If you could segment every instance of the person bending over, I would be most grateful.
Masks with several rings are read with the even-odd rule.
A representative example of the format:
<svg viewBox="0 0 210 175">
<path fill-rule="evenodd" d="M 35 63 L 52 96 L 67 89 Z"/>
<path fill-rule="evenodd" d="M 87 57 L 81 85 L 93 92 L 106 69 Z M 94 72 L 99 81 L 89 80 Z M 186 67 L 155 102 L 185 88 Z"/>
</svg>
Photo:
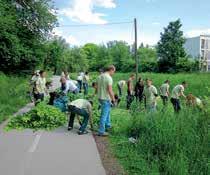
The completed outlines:
<svg viewBox="0 0 210 175">
<path fill-rule="evenodd" d="M 186 96 L 184 95 L 184 91 L 187 86 L 187 85 L 186 81 L 184 81 L 179 85 L 175 86 L 173 90 L 172 89 L 171 102 L 174 108 L 174 111 L 177 113 L 181 110 L 180 97 L 184 97 L 186 100 Z"/>
<path fill-rule="evenodd" d="M 93 102 L 85 99 L 78 99 L 74 101 L 73 101 L 68 104 L 68 110 L 70 113 L 70 115 L 68 125 L 68 129 L 69 131 L 73 129 L 73 127 L 75 116 L 76 115 L 82 116 L 84 118 L 79 129 L 78 134 L 81 135 L 86 134 L 88 133 L 86 129 L 88 124 L 89 119 L 90 121 L 91 127 L 93 130 L 92 115 L 92 110 Z"/>
<path fill-rule="evenodd" d="M 120 80 L 117 84 L 117 86 L 120 98 L 122 95 L 124 85 L 125 87 L 126 81 L 125 80 Z"/>
<path fill-rule="evenodd" d="M 72 80 L 66 80 L 63 76 L 60 81 L 61 83 L 61 91 L 66 94 L 69 92 L 73 93 L 74 94 L 75 94 L 79 93 L 79 89 L 78 88 Z"/>
</svg>

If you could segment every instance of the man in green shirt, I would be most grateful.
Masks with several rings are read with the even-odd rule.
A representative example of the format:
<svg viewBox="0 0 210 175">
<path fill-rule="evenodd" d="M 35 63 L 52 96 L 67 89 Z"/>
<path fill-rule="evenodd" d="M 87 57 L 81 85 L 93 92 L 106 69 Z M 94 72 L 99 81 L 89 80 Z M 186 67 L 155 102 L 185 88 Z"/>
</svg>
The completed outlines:
<svg viewBox="0 0 210 175">
<path fill-rule="evenodd" d="M 68 130 L 69 130 L 73 129 L 74 119 L 75 119 L 75 115 L 78 115 L 84 117 L 84 118 L 78 133 L 80 135 L 87 134 L 86 128 L 88 124 L 88 120 L 90 120 L 91 128 L 93 128 L 92 117 L 92 107 L 93 103 L 90 101 L 83 99 L 78 99 L 74 101 L 73 101 L 68 104 L 68 109 L 71 114 L 70 114 L 68 126 Z"/>
<path fill-rule="evenodd" d="M 113 83 L 112 76 L 115 72 L 115 66 L 111 65 L 106 70 L 106 71 L 99 76 L 97 82 L 97 91 L 98 97 L 101 107 L 101 111 L 99 129 L 99 136 L 106 136 L 109 134 L 105 132 L 105 130 L 110 128 L 111 126 L 110 116 L 111 106 L 111 102 L 115 103 L 115 99 L 114 94 L 112 88 Z"/>
<path fill-rule="evenodd" d="M 156 87 L 152 85 L 152 80 L 148 79 L 146 81 L 146 86 L 144 87 L 144 91 L 143 93 L 145 97 L 146 103 L 146 108 L 148 111 L 149 112 L 155 112 L 156 110 L 156 108 L 157 104 L 156 99 L 158 95 Z"/>
</svg>

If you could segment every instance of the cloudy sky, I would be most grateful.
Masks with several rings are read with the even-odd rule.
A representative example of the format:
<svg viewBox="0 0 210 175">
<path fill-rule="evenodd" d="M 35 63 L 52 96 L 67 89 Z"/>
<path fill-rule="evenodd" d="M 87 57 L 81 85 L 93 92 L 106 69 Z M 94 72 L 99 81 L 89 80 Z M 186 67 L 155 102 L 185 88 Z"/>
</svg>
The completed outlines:
<svg viewBox="0 0 210 175">
<path fill-rule="evenodd" d="M 124 40 L 131 44 L 134 39 L 134 31 L 132 23 L 113 25 L 107 25 L 108 23 L 123 22 L 132 22 L 136 16 L 138 23 L 138 43 L 142 42 L 146 44 L 152 45 L 156 44 L 160 37 L 160 32 L 163 32 L 163 27 L 167 26 L 169 22 L 180 18 L 183 24 L 183 30 L 186 37 L 191 37 L 203 34 L 210 34 L 210 0 L 54 0 L 54 4 L 58 9 L 57 11 L 60 27 L 54 29 L 54 33 L 63 37 L 72 45 L 82 45 L 89 42 L 98 43 L 104 43 L 111 40 Z M 94 25 L 96 24 L 102 24 L 100 25 Z"/>
</svg>

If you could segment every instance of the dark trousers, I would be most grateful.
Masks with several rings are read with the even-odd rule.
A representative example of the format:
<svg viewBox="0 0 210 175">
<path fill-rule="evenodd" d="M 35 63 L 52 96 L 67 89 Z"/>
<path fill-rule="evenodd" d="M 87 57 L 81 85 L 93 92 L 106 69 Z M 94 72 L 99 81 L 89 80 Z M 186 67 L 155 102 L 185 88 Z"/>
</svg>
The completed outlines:
<svg viewBox="0 0 210 175">
<path fill-rule="evenodd" d="M 129 92 L 128 91 L 127 98 L 127 109 L 130 109 L 130 107 L 134 99 L 134 95 L 133 95 Z"/>
<path fill-rule="evenodd" d="M 161 98 L 163 102 L 163 104 L 164 106 L 168 104 L 168 97 L 166 96 L 162 96 L 161 94 Z"/>
<path fill-rule="evenodd" d="M 181 109 L 180 100 L 179 99 L 171 98 L 171 103 L 173 104 L 174 110 L 174 111 L 178 113 Z"/>
<path fill-rule="evenodd" d="M 84 132 L 88 124 L 89 116 L 89 115 L 85 109 L 80 109 L 74 106 L 72 106 L 70 105 L 68 109 L 71 114 L 70 115 L 69 120 L 68 127 L 72 127 L 73 128 L 74 121 L 76 114 L 85 118 L 83 120 L 81 126 L 79 130 L 83 132 Z"/>
<path fill-rule="evenodd" d="M 88 95 L 88 83 L 83 83 L 84 93 L 84 95 Z"/>
<path fill-rule="evenodd" d="M 78 84 L 79 91 L 81 94 L 82 84 L 82 80 L 77 80 Z"/>
<path fill-rule="evenodd" d="M 121 89 L 120 85 L 117 85 L 118 90 L 120 98 L 122 95 L 122 87 Z"/>
<path fill-rule="evenodd" d="M 38 94 L 34 93 L 35 104 L 36 106 L 39 102 L 44 100 L 44 93 L 36 93 Z"/>
</svg>

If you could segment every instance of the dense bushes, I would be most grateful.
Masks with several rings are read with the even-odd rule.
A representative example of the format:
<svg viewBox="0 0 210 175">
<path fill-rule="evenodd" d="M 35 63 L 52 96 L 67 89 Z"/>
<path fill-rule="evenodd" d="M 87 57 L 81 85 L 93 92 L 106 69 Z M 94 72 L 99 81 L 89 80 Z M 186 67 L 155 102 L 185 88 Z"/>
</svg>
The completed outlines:
<svg viewBox="0 0 210 175">
<path fill-rule="evenodd" d="M 5 130 L 16 129 L 27 129 L 27 128 L 35 130 L 42 129 L 51 130 L 56 128 L 65 124 L 67 120 L 67 116 L 57 108 L 52 106 L 47 105 L 43 102 L 39 104 L 29 112 L 23 115 L 11 118 Z"/>
<path fill-rule="evenodd" d="M 27 98 L 28 84 L 26 78 L 22 77 L 11 76 L 7 76 L 2 73 L 0 73 L 0 123 L 7 118 L 8 118 L 8 116 L 15 112 L 21 107 L 25 105 L 29 100 L 29 98 Z"/>
</svg>

